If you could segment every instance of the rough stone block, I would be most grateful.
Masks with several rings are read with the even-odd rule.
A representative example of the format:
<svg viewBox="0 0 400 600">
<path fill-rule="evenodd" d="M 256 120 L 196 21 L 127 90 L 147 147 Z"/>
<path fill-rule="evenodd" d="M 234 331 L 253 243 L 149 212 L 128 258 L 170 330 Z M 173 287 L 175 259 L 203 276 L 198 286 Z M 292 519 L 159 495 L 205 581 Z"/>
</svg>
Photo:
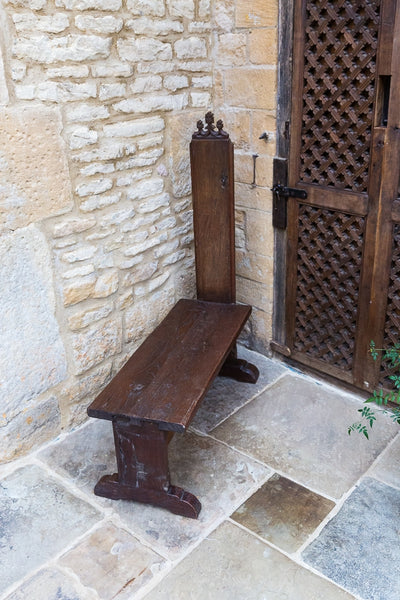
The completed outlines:
<svg viewBox="0 0 400 600">
<path fill-rule="evenodd" d="M 23 13 L 22 14 L 13 14 L 13 20 L 15 27 L 18 32 L 27 30 L 36 31 L 41 31 L 51 33 L 60 33 L 69 27 L 69 19 L 67 15 L 59 13 L 51 16 L 36 16 L 35 14 Z"/>
<path fill-rule="evenodd" d="M 94 17 L 86 15 L 77 15 L 75 18 L 75 26 L 82 31 L 101 34 L 117 33 L 123 28 L 123 19 L 119 17 L 115 17 L 110 15 L 102 17 Z"/>
<path fill-rule="evenodd" d="M 33 225 L 12 234 L 2 235 L 0 242 L 0 290 L 0 313 L 3 317 L 0 321 L 0 371 L 7 375 L 1 383 L 1 415 L 0 422 L 4 424 L 30 405 L 35 397 L 65 379 L 67 366 L 65 353 L 55 315 L 55 300 L 52 284 L 53 275 L 51 266 L 52 262 L 45 238 Z"/>
<path fill-rule="evenodd" d="M 136 35 L 151 35 L 155 36 L 160 35 L 168 35 L 174 33 L 183 33 L 184 29 L 183 25 L 180 21 L 167 19 L 157 20 L 150 19 L 146 17 L 136 18 L 125 22 L 125 27 L 132 30 Z"/>
<path fill-rule="evenodd" d="M 278 0 L 254 0 L 250 3 L 246 0 L 238 0 L 236 7 L 236 27 L 243 27 L 247 28 L 276 26 L 278 21 Z"/>
<path fill-rule="evenodd" d="M 187 17 L 189 20 L 194 18 L 194 0 L 168 0 L 168 5 L 171 16 L 183 17 Z"/>
<path fill-rule="evenodd" d="M 55 437 L 60 433 L 61 427 L 60 411 L 57 399 L 54 395 L 48 399 L 28 407 L 15 417 L 4 427 L 0 428 L 0 463 L 13 460 Z"/>
<path fill-rule="evenodd" d="M 120 9 L 122 5 L 122 0 L 56 0 L 55 3 L 57 7 L 62 7 L 71 10 L 87 10 L 94 9 L 98 10 L 115 11 Z M 39 0 L 31 0 L 34 1 L 41 1 Z"/>
<path fill-rule="evenodd" d="M 43 107 L 26 108 L 26 109 L 7 108 L 0 110 L 0 172 L 1 176 L 0 195 L 0 229 L 15 229 L 54 215 L 69 211 L 72 207 L 72 198 L 68 166 L 61 135 L 62 125 L 59 111 Z"/>
<path fill-rule="evenodd" d="M 118 318 L 114 318 L 107 321 L 101 321 L 100 323 L 87 328 L 84 332 L 75 334 L 71 337 L 71 343 L 76 370 L 76 374 L 81 374 L 97 364 L 121 351 L 121 323 Z"/>
<path fill-rule="evenodd" d="M 217 62 L 221 65 L 232 66 L 236 65 L 237 66 L 245 64 L 247 59 L 246 54 L 247 35 L 243 33 L 224 33 L 219 36 L 216 49 L 217 51 Z"/>
<path fill-rule="evenodd" d="M 141 60 L 146 61 L 150 61 L 156 59 L 161 61 L 164 60 L 168 60 L 172 58 L 172 49 L 170 43 L 162 42 L 153 38 L 143 38 L 131 39 L 120 39 L 117 43 L 118 53 L 121 59 L 124 60 L 134 62 Z"/>
<path fill-rule="evenodd" d="M 83 61 L 99 59 L 108 57 L 111 49 L 112 39 L 99 36 L 89 35 L 72 35 L 52 38 L 45 35 L 32 34 L 29 38 L 21 38 L 15 41 L 13 47 L 13 56 L 24 59 L 29 59 L 39 63 L 43 63 L 47 64 L 68 61 L 84 62 Z"/>
<path fill-rule="evenodd" d="M 119 280 L 117 271 L 113 270 L 110 272 L 106 272 L 99 276 L 96 282 L 92 295 L 93 298 L 104 298 L 109 296 L 113 294 L 118 288 Z"/>
<path fill-rule="evenodd" d="M 164 0 L 128 0 L 127 7 L 134 15 L 157 16 L 161 17 L 165 15 L 165 9 Z"/>
<path fill-rule="evenodd" d="M 139 136 L 147 133 L 160 131 L 164 129 L 165 125 L 164 120 L 160 117 L 150 117 L 152 118 L 139 119 L 128 121 L 122 121 L 117 123 L 105 125 L 103 130 L 106 137 L 130 137 Z"/>
<path fill-rule="evenodd" d="M 207 55 L 207 50 L 206 43 L 204 39 L 198 37 L 192 36 L 193 37 L 179 39 L 174 45 L 174 49 L 178 59 L 205 58 Z"/>
<path fill-rule="evenodd" d="M 79 278 L 74 280 L 63 288 L 63 296 L 64 306 L 72 305 L 82 301 L 88 298 L 91 294 L 95 286 L 96 278 L 93 274 L 88 276 Z"/>
</svg>

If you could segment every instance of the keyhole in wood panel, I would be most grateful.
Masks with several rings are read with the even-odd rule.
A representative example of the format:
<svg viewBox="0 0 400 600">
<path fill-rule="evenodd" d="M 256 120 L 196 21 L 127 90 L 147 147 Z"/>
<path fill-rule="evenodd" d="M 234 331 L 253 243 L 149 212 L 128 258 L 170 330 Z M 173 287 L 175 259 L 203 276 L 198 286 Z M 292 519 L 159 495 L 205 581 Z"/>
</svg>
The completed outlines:
<svg viewBox="0 0 400 600">
<path fill-rule="evenodd" d="M 220 180 L 222 189 L 225 189 L 228 181 L 228 176 L 226 174 L 222 174 L 221 178 Z"/>
</svg>

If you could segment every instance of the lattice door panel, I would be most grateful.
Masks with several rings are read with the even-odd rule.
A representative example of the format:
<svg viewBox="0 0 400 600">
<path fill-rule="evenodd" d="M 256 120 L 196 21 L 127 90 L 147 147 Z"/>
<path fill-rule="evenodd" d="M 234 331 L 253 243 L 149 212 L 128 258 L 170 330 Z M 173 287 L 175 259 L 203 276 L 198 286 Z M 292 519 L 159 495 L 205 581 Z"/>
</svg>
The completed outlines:
<svg viewBox="0 0 400 600">
<path fill-rule="evenodd" d="M 362 250 L 365 222 L 364 218 L 304 205 L 299 205 L 299 229 L 297 251 L 297 286 L 295 316 L 295 332 L 294 349 L 316 360 L 320 360 L 347 371 L 351 370 L 352 366 L 357 314 L 357 305 L 362 259 Z"/>
<path fill-rule="evenodd" d="M 387 300 L 386 315 L 384 333 L 384 347 L 389 347 L 400 342 L 400 224 L 395 224 L 393 234 L 393 247 L 390 274 L 390 278 L 387 296 Z M 384 387 L 389 389 L 393 388 L 393 383 L 388 377 L 394 373 L 385 364 L 381 364 L 381 383 Z"/>
<path fill-rule="evenodd" d="M 301 135 L 300 181 L 307 183 L 366 193 L 368 184 L 368 171 L 375 85 L 376 55 L 378 40 L 380 0 L 307 0 L 306 7 L 304 66 L 303 108 Z"/>
</svg>

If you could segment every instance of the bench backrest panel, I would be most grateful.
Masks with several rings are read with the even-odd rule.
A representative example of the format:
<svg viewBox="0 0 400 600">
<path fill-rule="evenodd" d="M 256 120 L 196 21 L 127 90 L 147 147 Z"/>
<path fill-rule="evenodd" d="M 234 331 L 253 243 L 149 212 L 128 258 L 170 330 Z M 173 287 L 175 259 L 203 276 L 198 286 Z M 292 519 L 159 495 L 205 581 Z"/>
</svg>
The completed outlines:
<svg viewBox="0 0 400 600">
<path fill-rule="evenodd" d="M 205 301 L 235 303 L 235 290 L 234 190 L 233 145 L 229 137 L 210 136 L 192 139 L 190 147 L 192 186 L 194 234 L 195 243 L 197 298 Z"/>
</svg>

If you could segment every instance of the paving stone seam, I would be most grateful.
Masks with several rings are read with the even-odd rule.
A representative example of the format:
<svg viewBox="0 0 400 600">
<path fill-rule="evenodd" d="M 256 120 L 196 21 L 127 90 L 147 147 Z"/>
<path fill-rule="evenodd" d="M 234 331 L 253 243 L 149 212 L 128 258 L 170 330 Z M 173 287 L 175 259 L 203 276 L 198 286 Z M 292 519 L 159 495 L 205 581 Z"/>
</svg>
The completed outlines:
<svg viewBox="0 0 400 600">
<path fill-rule="evenodd" d="M 347 593 L 356 600 L 366 600 L 355 595 L 341 586 L 303 561 L 301 559 L 298 555 L 298 550 L 294 553 L 289 553 L 273 543 L 267 540 L 255 532 L 249 529 L 242 524 L 230 518 L 227 521 L 238 527 L 263 543 L 281 554 L 300 567 L 325 580 L 336 587 Z"/>
<path fill-rule="evenodd" d="M 281 379 L 287 375 L 286 373 L 281 373 L 283 374 L 278 375 L 276 379 L 268 384 L 258 392 L 252 396 L 245 402 L 239 406 L 233 409 L 231 413 L 225 417 L 212 428 L 209 433 L 211 432 L 239 411 L 272 387 Z M 190 426 L 189 429 L 197 433 L 207 435 L 207 433 L 201 432 L 193 426 Z"/>
<path fill-rule="evenodd" d="M 212 522 L 202 533 L 198 540 L 188 547 L 186 551 L 180 556 L 174 560 L 170 559 L 171 567 L 167 572 L 163 571 L 160 575 L 160 577 L 154 578 L 156 581 L 152 580 L 145 585 L 143 591 L 139 589 L 133 600 L 141 600 L 147 596 L 154 588 L 186 558 L 211 534 L 225 522 L 231 520 L 230 515 L 234 513 L 237 509 L 263 485 L 266 483 L 273 473 L 272 473 L 253 485 L 251 489 L 246 491 L 237 501 L 226 513 Z"/>
<path fill-rule="evenodd" d="M 67 545 L 60 551 L 55 554 L 47 561 L 46 561 L 37 567 L 31 570 L 24 576 L 7 588 L 6 592 L 0 597 L 0 600 L 7 600 L 7 597 L 14 592 L 20 587 L 26 583 L 38 573 L 43 570 L 51 568 L 59 568 L 57 561 L 68 552 L 74 548 L 88 536 L 92 535 L 96 530 L 102 527 L 107 523 L 108 519 L 103 518 L 92 526 L 82 534 L 76 537 L 71 543 Z M 90 587 L 85 589 L 91 589 Z M 84 588 L 85 586 L 81 583 Z"/>
</svg>

